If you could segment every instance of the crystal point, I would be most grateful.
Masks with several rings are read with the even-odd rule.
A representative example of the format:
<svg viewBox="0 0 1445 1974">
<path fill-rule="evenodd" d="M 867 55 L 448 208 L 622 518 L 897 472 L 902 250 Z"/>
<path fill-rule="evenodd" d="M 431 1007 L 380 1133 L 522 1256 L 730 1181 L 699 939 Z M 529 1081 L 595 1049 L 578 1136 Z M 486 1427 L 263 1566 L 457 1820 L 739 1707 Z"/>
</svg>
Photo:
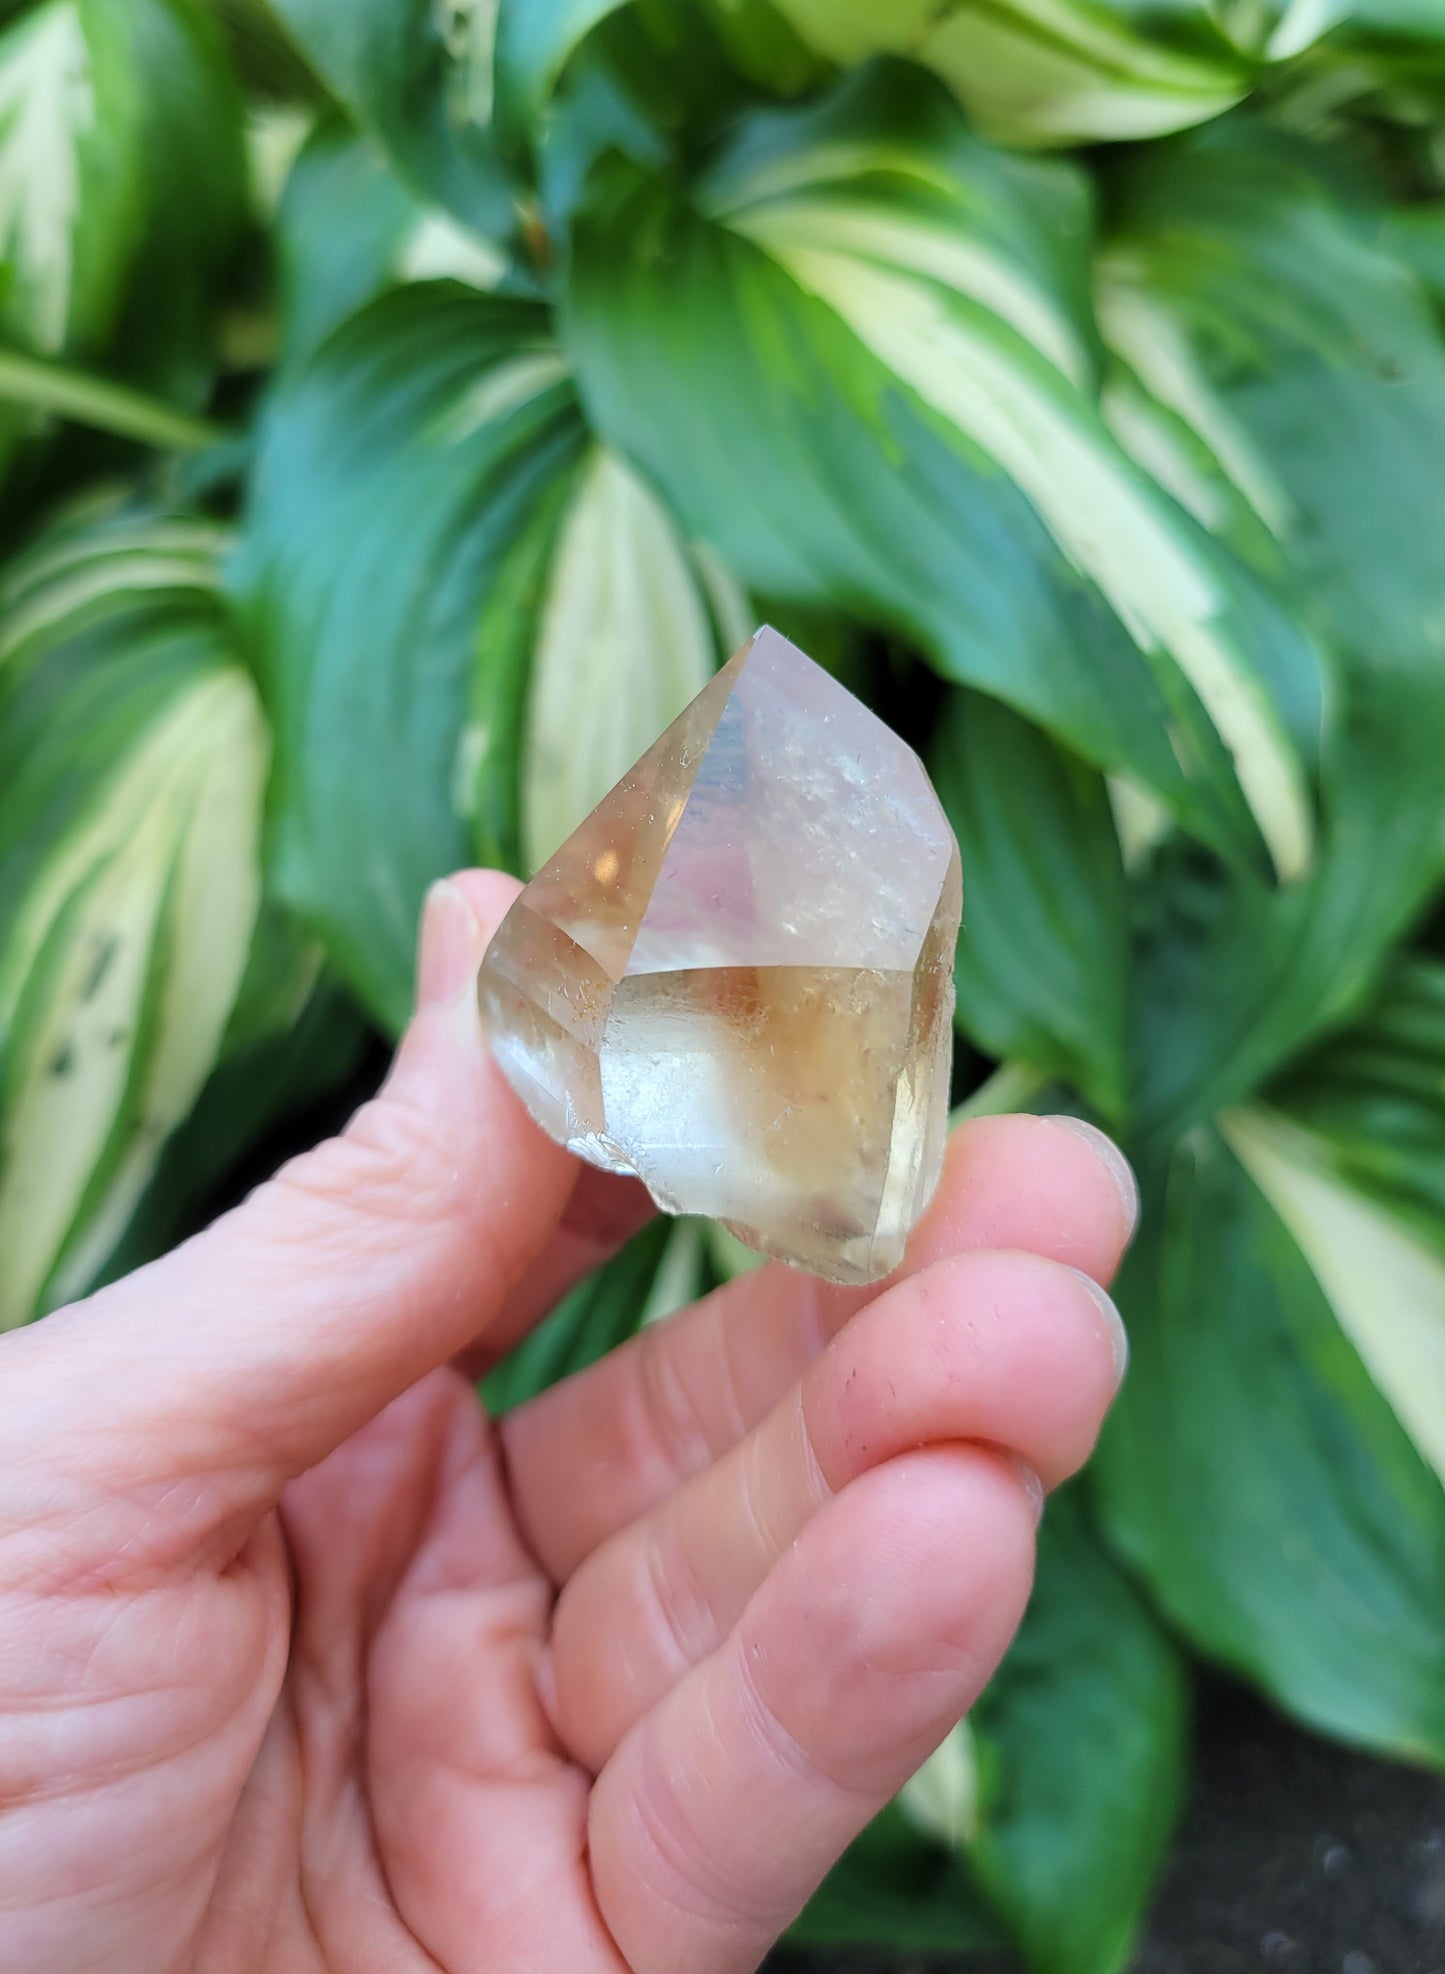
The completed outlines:
<svg viewBox="0 0 1445 1974">
<path fill-rule="evenodd" d="M 837 1281 L 869 1282 L 893 1269 L 941 1171 L 951 1059 L 954 950 L 962 902 L 956 841 L 917 755 L 842 686 L 778 633 L 766 627 L 735 655 L 525 887 L 490 944 L 478 983 L 482 1015 L 497 1060 L 534 1117 L 553 1137 L 596 1165 L 639 1176 L 664 1210 L 714 1216 L 756 1249 Z"/>
</svg>

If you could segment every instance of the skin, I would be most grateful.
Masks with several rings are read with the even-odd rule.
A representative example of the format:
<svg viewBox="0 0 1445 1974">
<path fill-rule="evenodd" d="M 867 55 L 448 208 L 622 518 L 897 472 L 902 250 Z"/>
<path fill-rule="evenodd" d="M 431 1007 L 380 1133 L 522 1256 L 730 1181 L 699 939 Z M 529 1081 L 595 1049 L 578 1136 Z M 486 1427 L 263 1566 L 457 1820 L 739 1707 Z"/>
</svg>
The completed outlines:
<svg viewBox="0 0 1445 1974">
<path fill-rule="evenodd" d="M 1120 1155 L 1086 1127 L 1023 1117 L 976 1120 L 955 1134 L 943 1183 L 898 1275 L 870 1291 L 840 1291 L 772 1264 L 742 1278 L 499 1422 L 485 1418 L 469 1381 L 646 1215 L 633 1186 L 585 1172 L 534 1128 L 490 1060 L 474 1016 L 474 973 L 514 883 L 473 871 L 434 889 L 424 923 L 417 1012 L 384 1090 L 338 1138 L 305 1155 L 181 1250 L 0 1346 L 0 1969 L 384 1974 L 565 1969 L 571 1974 L 729 1974 L 754 1967 L 845 1846 L 967 1710 L 1005 1649 L 1029 1594 L 1038 1503 L 1087 1458 L 1123 1367 L 1122 1330 L 1103 1291 L 1133 1230 L 1136 1197 Z"/>
</svg>

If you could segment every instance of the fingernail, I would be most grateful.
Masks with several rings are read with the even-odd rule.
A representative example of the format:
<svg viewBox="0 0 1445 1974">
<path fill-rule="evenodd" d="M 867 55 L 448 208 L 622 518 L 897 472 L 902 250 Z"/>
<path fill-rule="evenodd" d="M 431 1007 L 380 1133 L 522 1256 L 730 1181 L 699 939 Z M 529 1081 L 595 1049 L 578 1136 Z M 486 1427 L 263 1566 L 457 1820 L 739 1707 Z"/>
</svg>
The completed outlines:
<svg viewBox="0 0 1445 1974">
<path fill-rule="evenodd" d="M 1128 1238 L 1132 1238 L 1138 1223 L 1140 1208 L 1140 1197 L 1136 1178 L 1128 1159 L 1108 1135 L 1089 1122 L 1069 1114 L 1050 1115 L 1047 1121 L 1069 1132 L 1090 1146 L 1107 1170 L 1125 1211 Z"/>
<path fill-rule="evenodd" d="M 484 950 L 483 928 L 466 897 L 452 881 L 443 878 L 429 889 L 423 910 L 419 952 L 417 1002 L 419 1008 L 439 1007 L 455 1000 L 476 975 Z"/>
<path fill-rule="evenodd" d="M 1009 1455 L 1009 1463 L 1016 1475 L 1031 1505 L 1035 1527 L 1040 1523 L 1044 1510 L 1046 1496 L 1043 1482 L 1034 1469 L 1019 1457 Z"/>
<path fill-rule="evenodd" d="M 1129 1362 L 1129 1346 L 1127 1332 L 1121 1316 L 1111 1297 L 1099 1284 L 1081 1270 L 1071 1269 L 1092 1298 L 1104 1319 L 1112 1350 L 1116 1391 L 1122 1383 Z"/>
</svg>

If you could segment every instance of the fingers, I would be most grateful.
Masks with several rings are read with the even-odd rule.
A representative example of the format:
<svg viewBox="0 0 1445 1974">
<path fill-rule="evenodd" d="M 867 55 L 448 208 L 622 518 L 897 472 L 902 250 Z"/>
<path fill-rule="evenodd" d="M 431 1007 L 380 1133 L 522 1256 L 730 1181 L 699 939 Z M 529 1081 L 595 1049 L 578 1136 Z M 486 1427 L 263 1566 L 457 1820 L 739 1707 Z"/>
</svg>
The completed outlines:
<svg viewBox="0 0 1445 1974">
<path fill-rule="evenodd" d="M 973 1702 L 1011 1637 L 1027 1598 L 1032 1566 L 1033 1504 L 1018 1477 L 999 1459 L 980 1450 L 946 1447 L 904 1455 L 855 1481 L 821 1511 L 764 1584 L 720 1649 L 691 1671 L 622 1743 L 593 1788 L 589 1827 L 593 1879 L 601 1912 L 633 1974 L 742 1974 L 755 1966 L 837 1857 Z"/>
<path fill-rule="evenodd" d="M 532 1547 L 559 1582 L 593 1549 L 715 1458 L 767 1413 L 848 1318 L 883 1290 L 837 1289 L 774 1263 L 733 1283 L 508 1416 L 501 1424 L 518 1512 Z M 949 1254 L 989 1247 L 1025 1249 L 1080 1269 L 1102 1283 L 1111 1279 L 1133 1230 L 1138 1200 L 1126 1162 L 1103 1135 L 1073 1120 L 1012 1116 L 974 1120 L 953 1133 L 939 1191 L 909 1245 L 905 1276 Z"/>
<path fill-rule="evenodd" d="M 281 1509 L 298 1580 L 288 1695 L 305 1779 L 301 1892 L 327 1968 L 476 1967 L 482 1941 L 487 1969 L 624 1970 L 596 1915 L 586 1886 L 584 1833 L 587 1779 L 560 1754 L 536 1695 L 535 1662 L 550 1616 L 551 1588 L 514 1534 L 492 1434 L 470 1386 L 448 1369 L 432 1374 L 286 1492 Z M 234 1964 L 255 1964 L 238 1945 Z"/>
<path fill-rule="evenodd" d="M 480 1337 L 458 1356 L 457 1367 L 473 1382 L 482 1377 L 554 1307 L 570 1288 L 612 1257 L 620 1247 L 656 1215 L 657 1209 L 639 1180 L 618 1176 L 578 1162 L 574 1185 L 562 1214 L 544 1246 L 510 1292 L 502 1309 Z"/>
<path fill-rule="evenodd" d="M 508 877 L 476 871 L 436 887 L 428 903 L 419 968 L 419 1007 L 383 1090 L 338 1137 L 293 1162 L 237 1209 L 171 1255 L 16 1339 L 12 1365 L 30 1364 L 24 1430 L 40 1441 L 64 1428 L 74 1463 L 144 1495 L 151 1486 L 166 1500 L 168 1528 L 187 1537 L 190 1522 L 267 1503 L 289 1476 L 310 1467 L 406 1388 L 489 1326 L 550 1237 L 573 1189 L 577 1165 L 534 1126 L 491 1059 L 476 1013 L 475 975 L 488 938 L 517 890 Z"/>
<path fill-rule="evenodd" d="M 1123 1369 L 1123 1332 L 1103 1292 L 1077 1272 L 1035 1256 L 986 1252 L 953 1257 L 896 1286 L 853 1319 L 763 1423 L 718 1461 L 592 1553 L 563 1589 L 552 1630 L 557 1722 L 564 1741 L 579 1760 L 596 1771 L 634 1722 L 727 1635 L 754 1593 L 816 1514 L 864 1472 L 914 1447 L 971 1441 L 1007 1452 L 1051 1488 L 1076 1470 L 1088 1456 Z"/>
</svg>

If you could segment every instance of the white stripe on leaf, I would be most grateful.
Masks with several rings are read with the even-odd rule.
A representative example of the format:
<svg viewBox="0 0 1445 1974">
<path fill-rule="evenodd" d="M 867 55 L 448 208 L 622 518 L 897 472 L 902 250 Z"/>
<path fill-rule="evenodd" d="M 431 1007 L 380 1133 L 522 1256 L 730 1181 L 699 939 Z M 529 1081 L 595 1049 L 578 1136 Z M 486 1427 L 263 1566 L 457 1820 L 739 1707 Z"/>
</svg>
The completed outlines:
<svg viewBox="0 0 1445 1974">
<path fill-rule="evenodd" d="M 1053 387 L 1011 339 L 1008 327 L 951 306 L 937 284 L 799 240 L 771 244 L 762 215 L 733 222 L 761 240 L 801 286 L 831 307 L 871 351 L 966 439 L 1002 467 L 1030 500 L 1063 554 L 1096 584 L 1143 653 L 1159 664 L 1174 664 L 1189 682 L 1233 760 L 1236 776 L 1281 877 L 1296 877 L 1309 865 L 1312 844 L 1312 813 L 1303 771 L 1261 682 L 1249 669 L 1223 629 L 1227 602 L 1209 565 L 1197 558 L 1177 514 L 1119 450 L 1087 400 Z"/>
<path fill-rule="evenodd" d="M 986 309 L 1010 325 L 1076 385 L 1087 387 L 1093 366 L 1077 329 L 1021 267 L 960 232 L 901 213 L 803 197 L 737 216 L 734 224 L 781 260 L 792 250 L 828 250 L 927 276 Z"/>
<path fill-rule="evenodd" d="M 88 52 L 76 0 L 53 0 L 0 35 L 0 265 L 6 273 L 6 313 L 34 349 L 53 354 L 63 347 L 69 322 L 75 265 L 75 233 L 81 202 L 80 144 L 94 122 L 95 106 Z"/>
<path fill-rule="evenodd" d="M 64 1254 L 50 1300 L 81 1291 L 125 1227 L 170 1132 L 187 1115 L 212 1066 L 243 974 L 260 898 L 259 836 L 268 748 L 263 717 L 250 680 L 238 669 L 209 676 L 187 690 L 141 742 L 103 801 L 45 871 L 6 950 L 0 1022 L 20 1011 L 22 1061 L 12 1065 L 0 1154 L 0 1330 L 27 1320 Z M 33 1022 L 27 1018 L 27 975 L 44 953 L 43 1004 Z"/>
<path fill-rule="evenodd" d="M 1220 1125 L 1228 1143 L 1288 1229 L 1314 1273 L 1340 1325 L 1421 1454 L 1445 1484 L 1445 1239 L 1433 1245 L 1385 1205 L 1352 1186 L 1332 1163 L 1327 1145 L 1317 1135 L 1260 1106 L 1226 1113 Z"/>
<path fill-rule="evenodd" d="M 1201 438 L 1221 468 L 1274 536 L 1283 539 L 1295 519 L 1290 497 L 1246 431 L 1214 389 L 1185 333 L 1167 306 L 1130 279 L 1126 258 L 1118 254 L 1100 264 L 1096 286 L 1096 311 L 1103 336 L 1158 402 L 1176 413 Z"/>
<path fill-rule="evenodd" d="M 522 843 L 529 869 L 544 862 L 708 680 L 718 658 L 702 586 L 674 523 L 650 490 L 618 456 L 599 448 L 583 466 L 561 527 L 539 620 L 527 709 L 522 782 Z"/>
</svg>

